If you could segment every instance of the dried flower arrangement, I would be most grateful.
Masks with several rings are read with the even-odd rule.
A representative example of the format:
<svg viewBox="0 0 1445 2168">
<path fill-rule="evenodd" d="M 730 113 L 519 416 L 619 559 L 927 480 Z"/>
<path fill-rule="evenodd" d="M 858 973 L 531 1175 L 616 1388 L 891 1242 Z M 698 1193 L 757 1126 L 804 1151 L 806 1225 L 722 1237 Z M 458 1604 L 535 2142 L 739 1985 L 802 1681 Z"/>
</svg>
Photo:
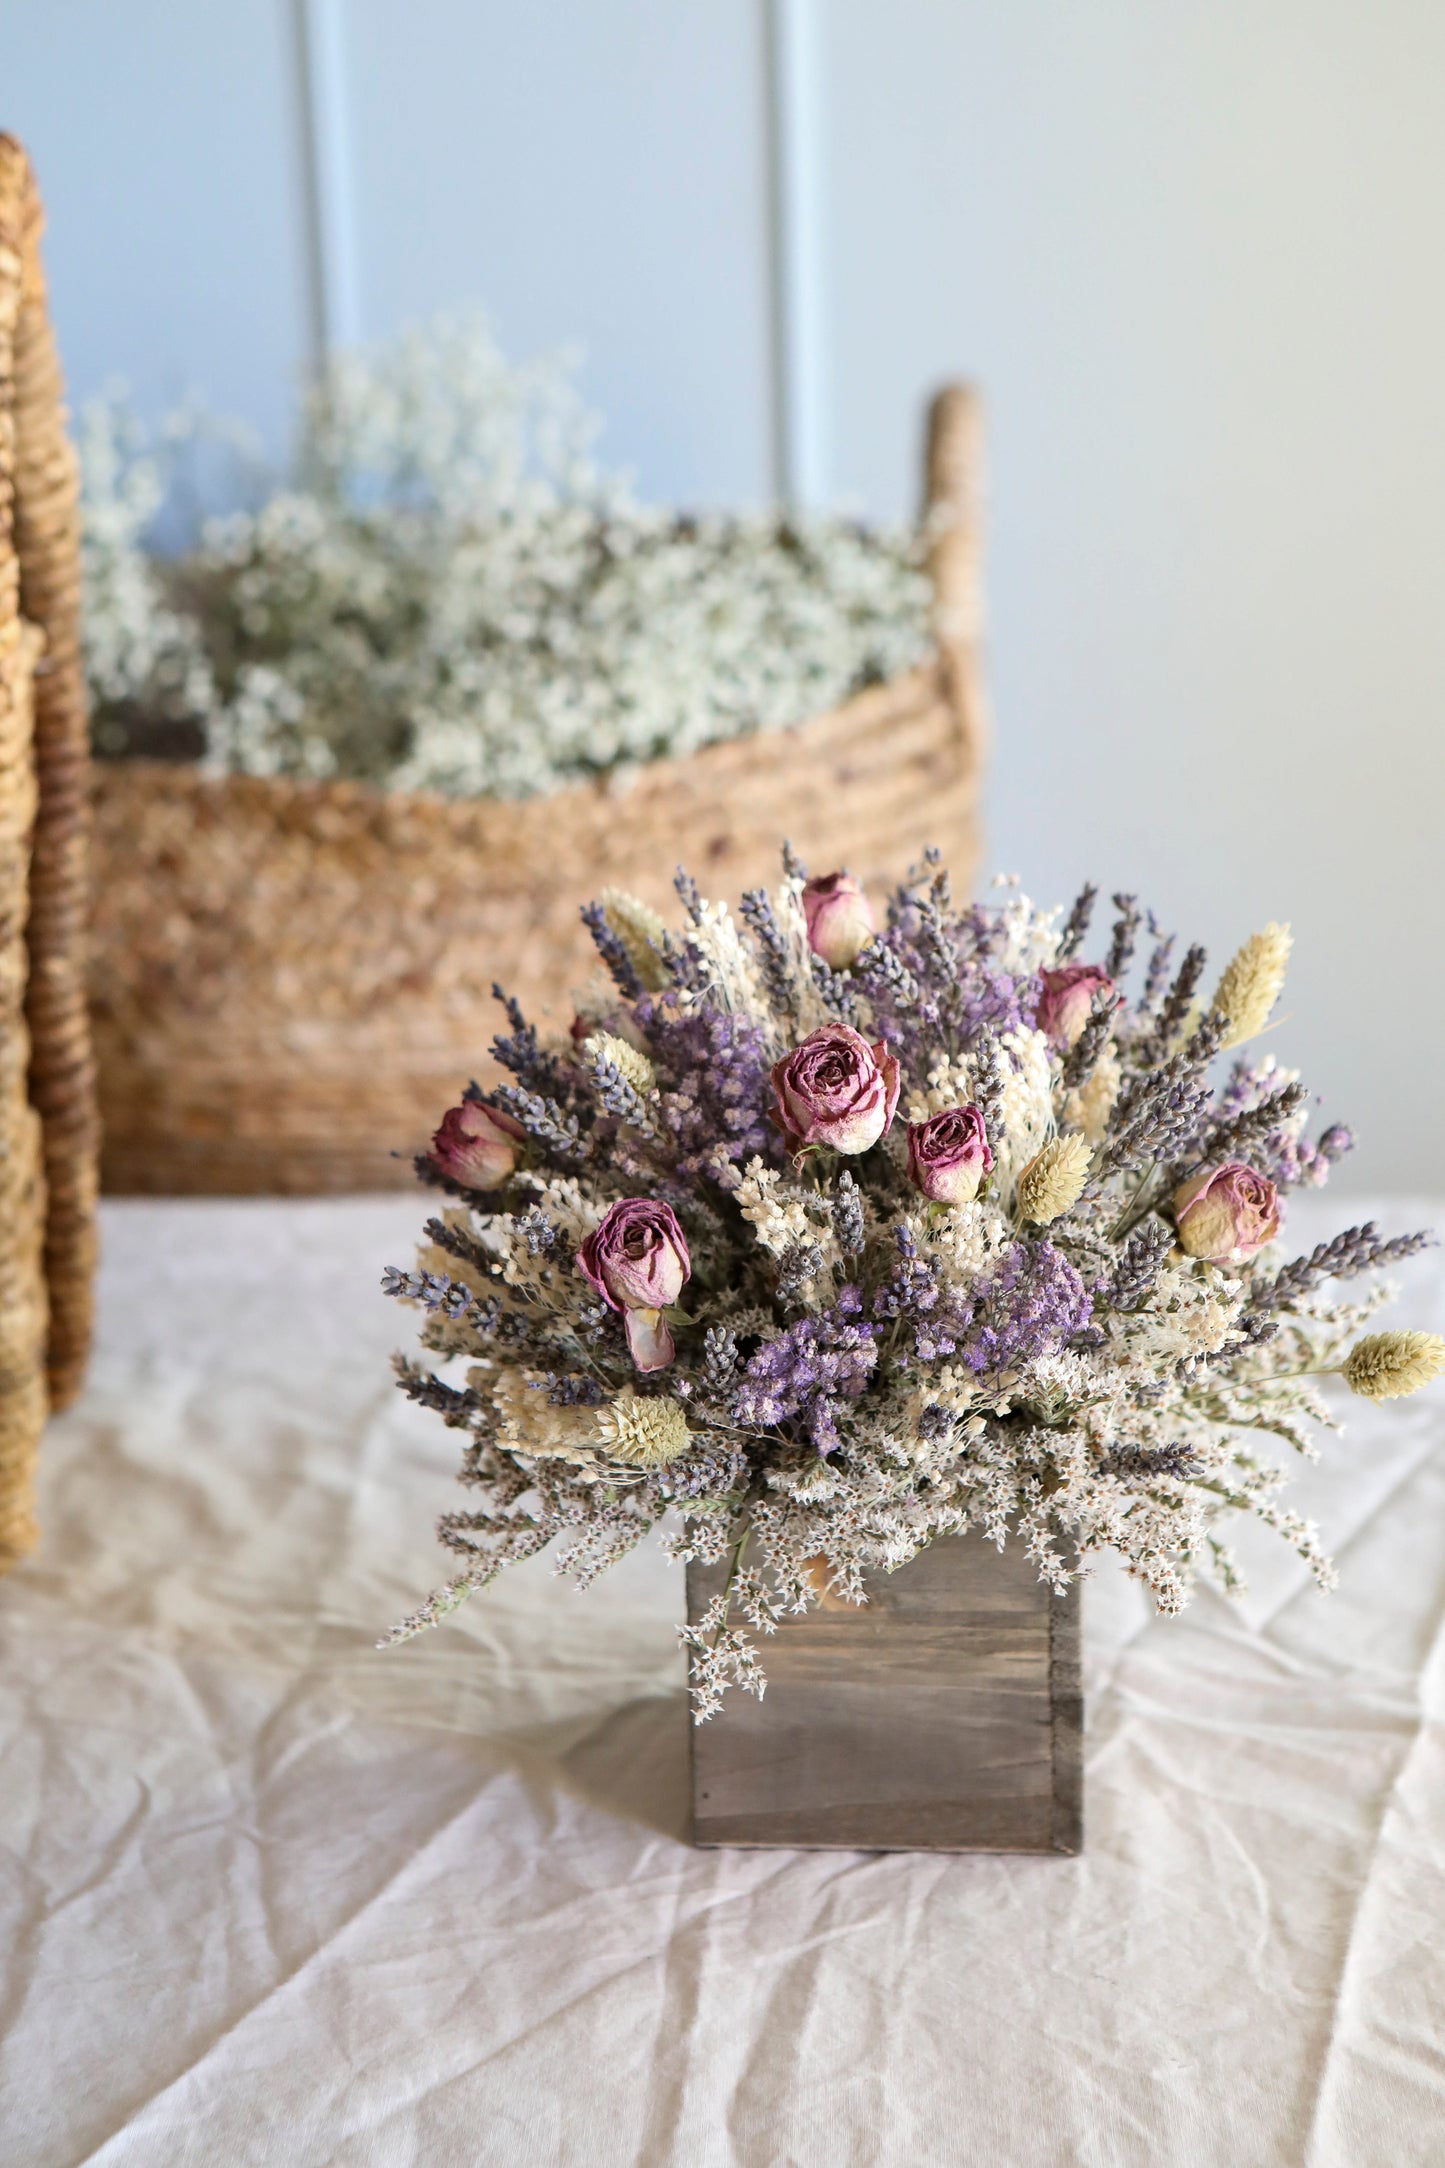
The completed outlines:
<svg viewBox="0 0 1445 2168">
<path fill-rule="evenodd" d="M 1337 1125 L 1308 1140 L 1306 1088 L 1271 1058 L 1237 1057 L 1217 1090 L 1213 1062 L 1261 1032 L 1281 991 L 1290 935 L 1275 925 L 1245 943 L 1203 1005 L 1204 950 L 1176 948 L 1125 894 L 1101 963 L 1080 961 L 1096 899 L 1088 887 L 1063 922 L 1010 892 L 998 906 L 957 905 L 935 853 L 897 889 L 881 931 L 859 886 L 842 873 L 813 880 L 788 852 L 779 890 L 744 895 L 740 922 L 679 873 L 680 929 L 614 891 L 583 912 L 606 969 L 565 1042 L 546 1046 L 514 1006 L 496 1052 L 516 1080 L 449 1110 L 417 1172 L 454 1200 L 429 1221 L 418 1271 L 387 1269 L 386 1291 L 428 1311 L 422 1342 L 464 1379 L 398 1358 L 401 1388 L 468 1436 L 461 1475 L 480 1503 L 439 1523 L 461 1570 L 391 1637 L 432 1625 L 500 1570 L 559 1538 L 558 1567 L 584 1584 L 666 1518 L 673 1556 L 732 1562 L 726 1589 L 689 1628 L 696 1715 L 712 1715 L 728 1683 L 763 1692 L 753 1638 L 826 1592 L 859 1602 L 865 1568 L 902 1566 L 935 1537 L 975 1524 L 1000 1547 L 1013 1532 L 1059 1592 L 1094 1553 L 1112 1547 L 1167 1613 L 1181 1609 L 1199 1568 L 1240 1585 L 1217 1524 L 1228 1511 L 1252 1513 L 1291 1542 L 1324 1587 L 1333 1577 L 1313 1526 L 1276 1502 L 1284 1477 L 1257 1453 L 1268 1436 L 1314 1458 L 1310 1426 L 1332 1420 L 1312 1380 L 1333 1373 L 1372 1401 L 1414 1391 L 1445 1368 L 1445 1340 L 1416 1332 L 1359 1333 L 1389 1290 L 1346 1301 L 1329 1285 L 1407 1256 L 1432 1239 L 1357 1226 L 1289 1264 L 1274 1249 L 1289 1188 L 1320 1183 L 1353 1140 Z M 1123 992 L 1143 927 L 1151 947 L 1133 999 Z"/>
<path fill-rule="evenodd" d="M 187 458 L 241 436 L 180 411 L 149 436 L 120 404 L 95 405 L 84 419 L 86 657 L 99 752 L 189 748 L 215 773 L 357 778 L 391 789 L 516 798 L 758 729 L 796 723 L 916 664 L 932 649 L 922 537 L 821 518 L 682 516 L 644 506 L 590 455 L 597 428 L 557 361 L 510 367 L 478 318 L 440 321 L 376 351 L 335 360 L 304 402 L 293 475 L 283 483 L 252 473 L 253 510 L 204 521 L 197 546 L 167 558 L 146 542 Z"/>
</svg>

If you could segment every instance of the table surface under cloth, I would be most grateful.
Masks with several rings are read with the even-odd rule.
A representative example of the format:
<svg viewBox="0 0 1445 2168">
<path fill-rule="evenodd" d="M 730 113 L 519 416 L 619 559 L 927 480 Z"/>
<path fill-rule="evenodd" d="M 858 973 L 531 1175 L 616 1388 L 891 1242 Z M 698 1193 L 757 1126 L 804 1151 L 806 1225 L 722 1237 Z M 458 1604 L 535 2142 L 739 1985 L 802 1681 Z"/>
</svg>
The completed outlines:
<svg viewBox="0 0 1445 2168">
<path fill-rule="evenodd" d="M 458 1438 L 394 1391 L 385 1358 L 415 1327 L 376 1287 L 382 1263 L 408 1261 L 424 1200 L 124 1202 L 107 1209 L 98 1352 L 84 1403 L 51 1430 L 43 1457 L 43 1550 L 0 1587 L 0 2158 L 7 2167 L 345 2167 L 955 2168 L 955 2164 L 1385 2168 L 1445 2161 L 1445 1390 L 1380 1411 L 1358 1402 L 1294 1495 L 1323 1525 L 1342 1583 L 1325 1599 L 1276 1538 L 1245 1541 L 1253 1593 L 1237 1605 L 1204 1591 L 1181 1621 L 1159 1621 L 1120 1573 L 1102 1570 L 1086 1589 L 1087 1851 L 1081 1859 L 691 1851 L 687 1843 L 687 1723 L 675 1626 L 682 1579 L 650 1543 L 584 1596 L 534 1562 L 418 1642 L 377 1654 L 375 1638 L 443 1574 L 431 1523 L 451 1503 Z M 1445 1218 L 1445 1205 L 1310 1201 L 1294 1210 L 1296 1246 L 1374 1210 L 1395 1230 Z M 1445 1330 L 1445 1272 L 1437 1252 L 1407 1266 L 1398 1320 Z"/>
</svg>

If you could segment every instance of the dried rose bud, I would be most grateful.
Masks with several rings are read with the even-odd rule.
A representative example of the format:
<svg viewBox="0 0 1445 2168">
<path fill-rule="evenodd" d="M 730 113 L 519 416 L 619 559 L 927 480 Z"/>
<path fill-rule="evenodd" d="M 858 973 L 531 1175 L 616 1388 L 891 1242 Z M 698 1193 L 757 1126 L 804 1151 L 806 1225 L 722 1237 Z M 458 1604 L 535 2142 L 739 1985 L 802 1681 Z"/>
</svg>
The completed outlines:
<svg viewBox="0 0 1445 2168">
<path fill-rule="evenodd" d="M 1232 1160 L 1192 1178 L 1175 1192 L 1173 1204 L 1178 1242 L 1188 1255 L 1216 1262 L 1247 1260 L 1274 1238 L 1280 1226 L 1280 1211 L 1275 1183 L 1242 1162 Z"/>
<path fill-rule="evenodd" d="M 838 970 L 852 964 L 874 935 L 876 923 L 867 897 L 853 876 L 841 870 L 806 882 L 801 894 L 810 946 L 831 969 Z"/>
<path fill-rule="evenodd" d="M 1089 1017 L 1097 993 L 1114 993 L 1114 980 L 1097 966 L 1071 963 L 1041 972 L 1042 990 L 1037 1013 L 1037 1027 L 1062 1049 L 1071 1048 L 1078 1039 Z"/>
<path fill-rule="evenodd" d="M 908 1127 L 908 1175 L 915 1188 L 931 1201 L 954 1205 L 974 1200 L 983 1179 L 993 1168 L 994 1156 L 987 1139 L 981 1109 L 972 1104 L 949 1109 Z"/>
<path fill-rule="evenodd" d="M 623 1315 L 630 1350 L 638 1370 L 646 1372 L 668 1367 L 675 1355 L 674 1341 L 661 1312 L 678 1298 L 691 1273 L 690 1252 L 682 1229 L 670 1205 L 648 1199 L 629 1197 L 612 1205 L 596 1229 L 585 1238 L 578 1251 L 578 1268 L 611 1308 Z"/>
<path fill-rule="evenodd" d="M 465 1187 L 481 1190 L 496 1189 L 510 1177 L 517 1163 L 517 1143 L 526 1136 L 523 1127 L 511 1115 L 469 1097 L 448 1111 L 431 1139 L 430 1159 L 443 1174 Z"/>
<path fill-rule="evenodd" d="M 899 1066 L 882 1041 L 871 1044 L 848 1025 L 832 1024 L 813 1032 L 801 1045 L 773 1066 L 771 1078 L 777 1104 L 773 1118 L 793 1154 L 811 1145 L 825 1146 L 844 1154 L 859 1154 L 875 1144 L 893 1121 L 901 1084 Z"/>
</svg>

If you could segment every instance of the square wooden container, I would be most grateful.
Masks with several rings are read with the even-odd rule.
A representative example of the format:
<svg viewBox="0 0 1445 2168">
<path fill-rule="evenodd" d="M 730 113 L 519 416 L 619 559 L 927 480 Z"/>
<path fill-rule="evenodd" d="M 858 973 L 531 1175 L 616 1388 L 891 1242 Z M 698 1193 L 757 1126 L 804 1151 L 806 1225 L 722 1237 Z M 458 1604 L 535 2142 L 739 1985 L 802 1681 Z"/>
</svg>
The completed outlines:
<svg viewBox="0 0 1445 2168">
<path fill-rule="evenodd" d="M 693 1839 L 702 1846 L 1077 1853 L 1082 1848 L 1082 1721 L 1077 1583 L 1061 1598 L 1053 1595 L 1015 1540 L 1001 1552 L 972 1532 L 938 1541 L 901 1570 L 869 1574 L 864 1608 L 830 1597 L 759 1643 L 768 1685 L 763 1700 L 731 1691 L 718 1715 L 692 1733 Z M 725 1579 L 726 1568 L 692 1566 L 687 1577 L 689 1619 L 696 1621 Z"/>
</svg>

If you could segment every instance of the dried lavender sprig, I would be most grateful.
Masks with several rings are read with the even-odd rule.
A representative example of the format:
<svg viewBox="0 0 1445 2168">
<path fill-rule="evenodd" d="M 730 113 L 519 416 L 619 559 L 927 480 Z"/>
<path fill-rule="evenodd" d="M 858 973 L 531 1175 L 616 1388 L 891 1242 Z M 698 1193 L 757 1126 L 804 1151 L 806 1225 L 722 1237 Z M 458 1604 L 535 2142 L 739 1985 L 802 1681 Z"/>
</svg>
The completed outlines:
<svg viewBox="0 0 1445 2168">
<path fill-rule="evenodd" d="M 1198 1148 L 1197 1158 L 1241 1158 L 1283 1126 L 1309 1097 L 1308 1088 L 1298 1081 L 1286 1084 L 1270 1094 L 1256 1106 L 1209 1130 Z"/>
<path fill-rule="evenodd" d="M 704 1357 L 701 1381 L 703 1391 L 712 1399 L 726 1401 L 735 1381 L 739 1360 L 737 1336 L 730 1328 L 710 1325 L 704 1334 Z"/>
<path fill-rule="evenodd" d="M 1387 1239 L 1381 1237 L 1376 1222 L 1371 1221 L 1346 1230 L 1328 1242 L 1321 1243 L 1307 1256 L 1286 1265 L 1272 1280 L 1253 1294 L 1250 1307 L 1252 1314 L 1263 1314 L 1289 1306 L 1330 1278 L 1341 1279 L 1403 1260 L 1437 1243 L 1437 1238 L 1429 1229 Z"/>
<path fill-rule="evenodd" d="M 643 983 L 623 941 L 608 921 L 602 902 L 595 900 L 582 907 L 580 914 L 606 967 L 624 998 L 631 1001 L 641 998 L 645 990 Z"/>
<path fill-rule="evenodd" d="M 427 1237 L 434 1245 L 483 1274 L 490 1273 L 494 1261 L 480 1243 L 467 1230 L 451 1226 L 439 1218 L 433 1217 L 426 1221 L 424 1231 Z"/>
<path fill-rule="evenodd" d="M 787 943 L 777 922 L 772 903 L 766 889 L 756 888 L 743 892 L 740 901 L 740 912 L 752 931 L 760 949 L 763 975 L 775 1005 L 786 1013 L 794 1013 L 799 1005 Z"/>
<path fill-rule="evenodd" d="M 456 1281 L 446 1275 L 421 1272 L 410 1273 L 396 1266 L 385 1266 L 381 1278 L 382 1292 L 392 1298 L 417 1302 L 430 1312 L 439 1312 L 452 1321 L 462 1317 L 478 1299 L 464 1282 Z"/>
<path fill-rule="evenodd" d="M 1115 894 L 1112 900 L 1120 915 L 1114 926 L 1110 948 L 1104 966 L 1106 973 L 1116 981 L 1123 977 L 1133 957 L 1141 916 L 1136 895 L 1121 892 Z"/>
<path fill-rule="evenodd" d="M 584 1373 L 558 1373 L 547 1372 L 543 1380 L 536 1381 L 537 1389 L 545 1389 L 549 1403 L 555 1406 L 599 1407 L 606 1401 L 607 1395 L 596 1379 Z"/>
<path fill-rule="evenodd" d="M 1057 963 L 1063 963 L 1076 955 L 1089 929 L 1098 893 L 1096 884 L 1086 883 L 1075 900 L 1061 933 L 1056 953 Z"/>
<path fill-rule="evenodd" d="M 887 997 L 899 1008 L 910 1007 L 919 1001 L 922 991 L 918 981 L 890 944 L 887 936 L 871 941 L 861 953 L 854 967 L 855 978 L 871 993 Z"/>
<path fill-rule="evenodd" d="M 658 1494 L 664 1501 L 730 1497 L 745 1482 L 748 1472 L 748 1457 L 740 1447 L 727 1445 L 720 1440 L 715 1444 L 686 1454 L 658 1469 L 652 1478 Z"/>
<path fill-rule="evenodd" d="M 1183 1155 L 1198 1135 L 1212 1101 L 1204 1073 L 1219 1048 L 1227 1024 L 1220 1012 L 1210 1011 L 1182 1050 L 1156 1070 L 1136 1074 L 1127 1081 L 1113 1114 L 1114 1130 L 1104 1149 L 1100 1171 L 1116 1173 L 1149 1159 L 1168 1165 Z"/>
<path fill-rule="evenodd" d="M 458 1388 L 447 1384 L 432 1373 L 400 1356 L 392 1359 L 396 1382 L 408 1399 L 441 1414 L 447 1427 L 467 1429 L 484 1405 L 480 1395 L 474 1388 Z"/>
<path fill-rule="evenodd" d="M 998 1038 L 991 1028 L 984 1027 L 977 1033 L 971 1047 L 970 1062 L 975 1101 L 983 1118 L 986 1132 L 996 1136 L 1001 1133 L 1004 1079 Z"/>
<path fill-rule="evenodd" d="M 845 1022 L 855 1026 L 859 1020 L 859 1006 L 856 989 L 848 972 L 833 971 L 818 955 L 814 954 L 809 957 L 814 984 L 828 1007 Z"/>
<path fill-rule="evenodd" d="M 529 1254 L 533 1257 L 551 1252 L 557 1245 L 559 1230 L 543 1209 L 534 1202 L 518 1215 L 515 1223 L 516 1231 L 523 1236 Z"/>
<path fill-rule="evenodd" d="M 592 1061 L 589 1071 L 597 1096 L 606 1112 L 629 1126 L 649 1130 L 653 1125 L 647 1102 L 635 1084 L 625 1076 L 615 1062 L 599 1052 Z"/>
<path fill-rule="evenodd" d="M 680 864 L 675 871 L 673 886 L 690 921 L 695 925 L 701 923 L 703 913 L 697 882 Z"/>
<path fill-rule="evenodd" d="M 571 1082 L 565 1063 L 539 1045 L 536 1028 L 527 1021 L 518 1002 L 494 981 L 491 992 L 504 1008 L 511 1028 L 510 1033 L 497 1033 L 492 1042 L 493 1052 L 500 1063 L 514 1074 L 528 1089 L 564 1098 Z M 480 1087 L 473 1082 L 465 1096 L 477 1100 L 484 1099 Z"/>
<path fill-rule="evenodd" d="M 1062 1082 L 1066 1090 L 1081 1088 L 1095 1072 L 1111 1034 L 1114 1016 L 1123 1003 L 1121 996 L 1102 990 L 1094 995 L 1089 1017 L 1063 1065 Z"/>
<path fill-rule="evenodd" d="M 1154 1029 L 1140 1045 L 1144 1059 L 1163 1059 L 1187 1021 L 1207 960 L 1207 950 L 1196 942 L 1187 950 L 1177 976 L 1164 1002 Z"/>
<path fill-rule="evenodd" d="M 577 1116 L 564 1108 L 553 1098 L 531 1093 L 520 1086 L 501 1085 L 495 1095 L 496 1100 L 521 1123 L 528 1133 L 557 1157 L 572 1165 L 587 1159 L 592 1149 L 590 1140 L 581 1133 Z"/>
<path fill-rule="evenodd" d="M 790 840 L 785 839 L 782 846 L 782 862 L 785 875 L 789 878 L 803 882 L 807 881 L 807 868 L 794 849 Z"/>
<path fill-rule="evenodd" d="M 1150 955 L 1142 994 L 1135 1013 L 1141 1017 L 1153 1012 L 1162 998 L 1167 984 L 1169 968 L 1177 937 L 1171 934 L 1159 940 Z"/>
<path fill-rule="evenodd" d="M 834 1192 L 828 1201 L 835 1237 L 844 1255 L 854 1255 L 861 1252 L 865 1243 L 865 1223 L 862 1195 L 856 1180 L 850 1171 L 844 1170 L 839 1177 Z"/>
<path fill-rule="evenodd" d="M 959 965 L 958 949 L 952 937 L 946 912 L 947 892 L 947 876 L 941 872 L 930 885 L 929 890 L 916 899 L 917 920 L 915 940 L 925 966 L 931 966 L 930 978 L 935 985 L 951 991 L 956 990 Z"/>
<path fill-rule="evenodd" d="M 1109 1278 L 1096 1292 L 1096 1301 L 1101 1299 L 1106 1308 L 1128 1313 L 1139 1309 L 1147 1298 L 1175 1241 L 1174 1229 L 1158 1218 L 1152 1216 L 1140 1225 L 1125 1243 Z"/>
<path fill-rule="evenodd" d="M 821 1249 L 817 1243 L 793 1242 L 781 1254 L 778 1261 L 776 1291 L 778 1301 L 785 1306 L 803 1299 L 808 1285 L 822 1271 L 823 1257 Z"/>
</svg>

